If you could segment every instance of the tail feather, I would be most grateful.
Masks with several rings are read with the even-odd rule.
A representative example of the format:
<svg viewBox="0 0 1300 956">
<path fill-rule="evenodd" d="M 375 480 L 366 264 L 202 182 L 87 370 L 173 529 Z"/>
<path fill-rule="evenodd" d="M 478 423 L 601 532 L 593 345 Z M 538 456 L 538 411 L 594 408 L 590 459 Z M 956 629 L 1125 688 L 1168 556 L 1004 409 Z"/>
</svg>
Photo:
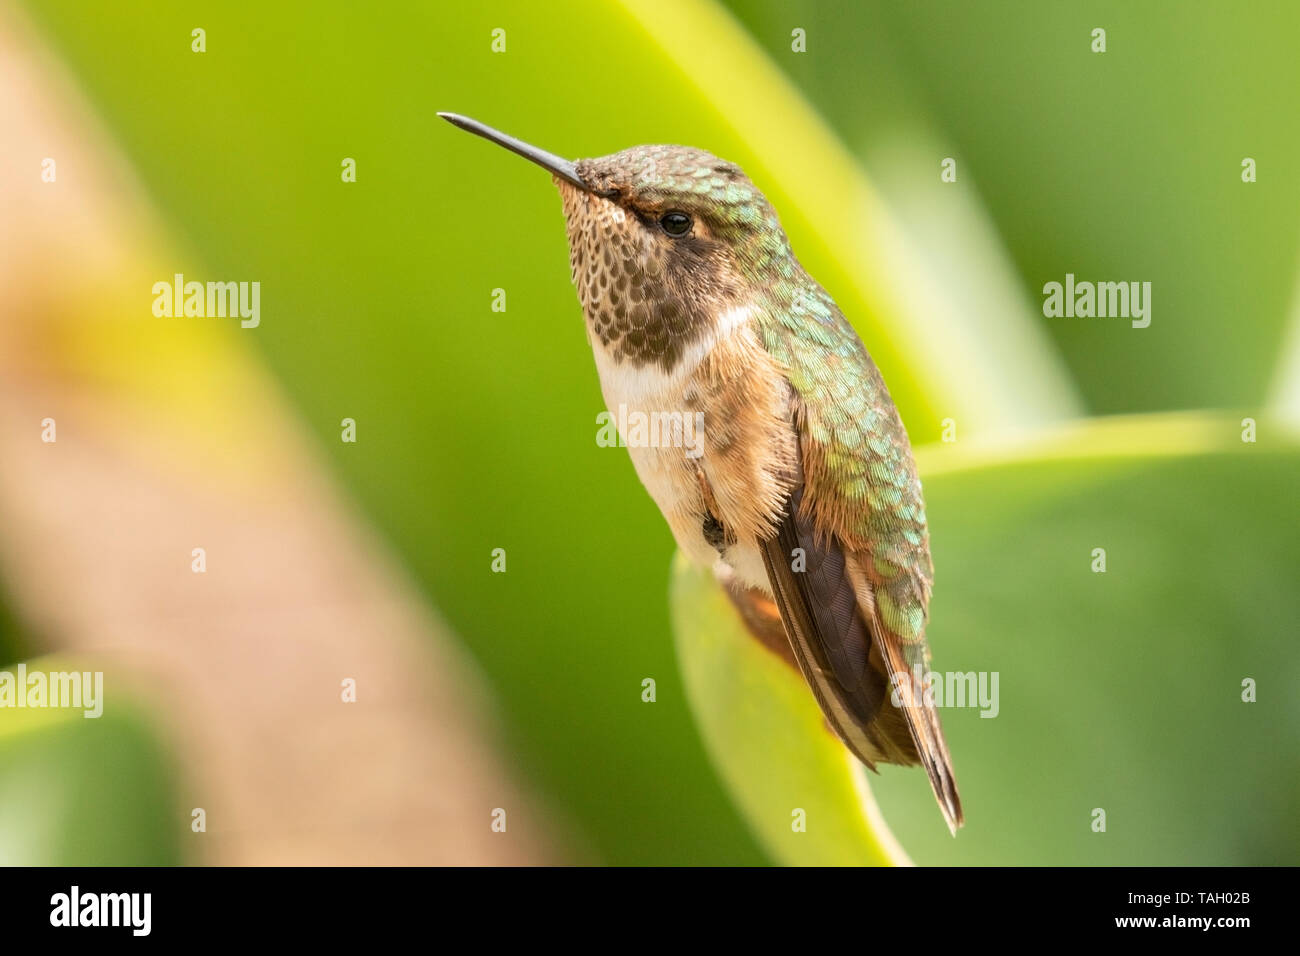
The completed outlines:
<svg viewBox="0 0 1300 956">
<path fill-rule="evenodd" d="M 949 755 L 935 707 L 913 684 L 902 640 L 885 625 L 876 609 L 873 587 L 857 557 L 833 537 L 825 540 L 814 534 L 807 518 L 800 517 L 797 492 L 775 536 L 762 544 L 764 562 L 793 656 L 835 733 L 858 758 L 872 770 L 877 762 L 924 766 L 940 808 L 952 833 L 965 822 Z M 792 557 L 800 548 L 804 567 L 796 571 Z"/>
</svg>

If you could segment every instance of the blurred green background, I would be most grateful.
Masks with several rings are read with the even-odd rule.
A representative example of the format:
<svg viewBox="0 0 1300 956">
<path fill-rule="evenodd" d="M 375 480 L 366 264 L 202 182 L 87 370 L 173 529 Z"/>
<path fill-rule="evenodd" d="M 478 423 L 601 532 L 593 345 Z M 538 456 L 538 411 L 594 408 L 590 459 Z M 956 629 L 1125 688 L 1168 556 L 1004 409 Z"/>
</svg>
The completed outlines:
<svg viewBox="0 0 1300 956">
<path fill-rule="evenodd" d="M 673 540 L 623 452 L 595 446 L 599 388 L 571 284 L 558 199 L 544 174 L 439 122 L 435 110 L 461 111 L 564 155 L 592 157 L 647 141 L 696 144 L 742 164 L 777 206 L 800 258 L 859 326 L 918 446 L 938 441 L 944 417 L 957 422 L 959 441 L 922 454 L 937 573 L 931 631 L 936 668 L 1001 672 L 1001 714 L 988 721 L 970 709 L 943 713 L 970 823 L 955 841 L 946 834 L 920 772 L 889 768 L 873 783 L 887 821 L 917 863 L 1296 863 L 1297 857 L 1296 567 L 1295 434 L 1268 407 L 1294 307 L 1298 240 L 1297 9 L 1292 3 L 1005 4 L 577 2 L 563 4 L 135 3 L 92 13 L 72 0 L 43 0 L 24 6 L 127 155 L 168 225 L 173 272 L 262 281 L 262 326 L 220 331 L 258 348 L 352 494 L 489 677 L 516 765 L 570 821 L 595 860 L 623 864 L 761 863 L 775 859 L 735 808 L 700 742 L 674 655 L 667 594 Z M 1042 318 L 1042 285 L 1065 277 L 1152 282 L 1153 324 Z M 1097 415 L 1186 411 L 1114 430 L 1103 422 L 1042 453 L 1024 431 Z M 1238 440 L 1245 415 L 1262 421 L 1257 445 Z M 1261 680 L 1258 704 L 1240 703 L 1241 678 Z M 1111 815 L 1105 838 L 1089 831 L 1092 807 Z M 337 441 L 342 417 L 358 421 L 358 444 Z M 1090 573 L 1092 548 L 1107 547 L 1108 573 Z M 493 548 L 507 549 L 508 573 L 489 573 Z M 908 269 L 865 269 L 882 256 L 901 257 Z M 942 158 L 957 159 L 958 182 L 940 182 Z M 1240 181 L 1245 156 L 1258 160 L 1258 183 Z M 357 159 L 357 183 L 340 182 L 343 158 Z M 207 53 L 190 51 L 192 28 L 206 29 Z M 657 703 L 641 702 L 644 677 L 658 681 Z M 1106 29 L 1107 52 L 1091 52 L 1093 27 Z M 491 311 L 493 289 L 506 289 L 507 311 Z M 791 51 L 793 29 L 806 30 L 806 52 Z M 492 52 L 493 29 L 506 30 L 506 52 Z M 840 220 L 821 214 L 845 195 Z"/>
</svg>

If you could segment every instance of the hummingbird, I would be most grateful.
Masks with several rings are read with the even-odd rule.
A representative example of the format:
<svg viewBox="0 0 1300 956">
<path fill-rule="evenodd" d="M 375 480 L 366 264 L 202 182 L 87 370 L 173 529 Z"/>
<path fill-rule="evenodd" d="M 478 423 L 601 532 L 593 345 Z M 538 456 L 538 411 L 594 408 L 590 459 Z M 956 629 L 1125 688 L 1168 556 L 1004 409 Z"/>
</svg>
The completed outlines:
<svg viewBox="0 0 1300 956">
<path fill-rule="evenodd" d="M 870 770 L 882 763 L 923 766 L 951 832 L 964 822 L 950 756 L 933 700 L 920 680 L 931 662 L 925 635 L 933 575 L 922 489 L 905 428 L 880 372 L 834 300 L 801 266 L 770 202 L 738 166 L 697 148 L 667 145 L 637 146 L 596 159 L 566 160 L 462 115 L 438 113 L 453 125 L 495 143 L 550 172 L 561 195 L 571 269 L 607 408 L 631 408 L 648 415 L 703 414 L 704 440 L 690 451 L 671 441 L 627 442 L 636 472 L 686 555 L 712 569 L 753 635 L 801 672 L 834 734 Z"/>
</svg>

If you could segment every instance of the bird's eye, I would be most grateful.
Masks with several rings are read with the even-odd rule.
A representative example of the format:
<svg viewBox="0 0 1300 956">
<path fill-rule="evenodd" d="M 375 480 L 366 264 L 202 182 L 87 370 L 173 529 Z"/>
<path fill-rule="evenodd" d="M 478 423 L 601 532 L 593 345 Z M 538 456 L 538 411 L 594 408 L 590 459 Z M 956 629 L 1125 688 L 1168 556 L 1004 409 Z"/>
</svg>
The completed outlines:
<svg viewBox="0 0 1300 956">
<path fill-rule="evenodd" d="M 692 221 L 690 216 L 680 211 L 671 211 L 664 214 L 659 221 L 661 226 L 668 235 L 675 237 L 685 236 L 691 229 Z"/>
</svg>

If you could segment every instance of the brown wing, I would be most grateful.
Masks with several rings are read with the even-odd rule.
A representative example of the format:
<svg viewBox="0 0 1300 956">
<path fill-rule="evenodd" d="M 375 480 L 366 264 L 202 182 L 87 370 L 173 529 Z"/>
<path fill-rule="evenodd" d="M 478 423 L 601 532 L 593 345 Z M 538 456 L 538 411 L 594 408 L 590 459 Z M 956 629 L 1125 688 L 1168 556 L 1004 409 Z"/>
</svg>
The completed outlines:
<svg viewBox="0 0 1300 956">
<path fill-rule="evenodd" d="M 833 730 L 857 757 L 874 770 L 875 763 L 924 764 L 941 810 L 953 832 L 964 821 L 947 748 L 933 704 L 915 693 L 900 641 L 880 620 L 863 557 L 845 549 L 837 537 L 814 535 L 811 518 L 801 510 L 802 489 L 794 490 L 776 535 L 763 542 L 764 563 L 796 660 Z M 802 549 L 802 563 L 796 558 L 796 549 Z M 889 680 L 894 673 L 906 679 Z"/>
</svg>

